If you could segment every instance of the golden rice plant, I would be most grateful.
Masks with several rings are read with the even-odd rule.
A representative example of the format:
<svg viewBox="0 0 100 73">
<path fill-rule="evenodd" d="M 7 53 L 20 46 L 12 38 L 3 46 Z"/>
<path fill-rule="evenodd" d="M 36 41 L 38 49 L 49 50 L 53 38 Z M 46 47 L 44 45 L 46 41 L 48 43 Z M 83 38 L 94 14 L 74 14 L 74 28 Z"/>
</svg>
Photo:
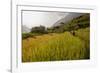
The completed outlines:
<svg viewBox="0 0 100 73">
<path fill-rule="evenodd" d="M 77 32 L 77 36 L 73 36 L 70 32 L 58 33 L 51 33 L 38 36 L 34 37 L 36 38 L 32 37 L 25 39 L 22 40 L 22 62 L 31 62 L 46 61 L 52 61 L 67 60 L 77 60 L 84 59 L 88 59 L 87 56 L 88 55 L 89 55 L 87 51 L 86 44 L 87 43 L 83 41 L 85 40 L 81 40 L 84 39 L 79 35 L 81 35 L 80 31 L 82 32 L 82 30 L 78 30 L 79 31 L 75 31 Z M 87 34 L 89 33 L 84 33 Z M 87 40 L 89 39 L 88 37 Z M 81 37 L 82 39 L 80 39 Z M 87 45 L 89 45 L 88 43 Z M 85 35 L 84 36 L 85 38 Z"/>
</svg>

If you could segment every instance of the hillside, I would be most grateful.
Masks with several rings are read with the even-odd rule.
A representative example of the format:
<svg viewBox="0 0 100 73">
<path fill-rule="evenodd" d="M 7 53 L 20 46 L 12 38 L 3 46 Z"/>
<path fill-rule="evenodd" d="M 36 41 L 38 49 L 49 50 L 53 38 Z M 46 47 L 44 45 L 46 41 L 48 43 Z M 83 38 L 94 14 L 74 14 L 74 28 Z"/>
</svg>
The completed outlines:
<svg viewBox="0 0 100 73">
<path fill-rule="evenodd" d="M 63 18 L 59 20 L 55 23 L 54 23 L 52 27 L 58 26 L 61 25 L 62 21 L 64 23 L 66 23 L 70 21 L 75 18 L 80 16 L 84 14 L 82 13 L 70 13 Z"/>
<path fill-rule="evenodd" d="M 66 23 L 67 22 L 62 22 L 60 23 L 61 25 L 58 24 L 58 26 L 55 26 L 51 28 L 49 28 L 49 32 L 51 30 L 53 32 L 59 32 L 70 31 L 79 29 L 89 27 L 90 25 L 90 16 L 87 12 L 87 15 L 86 13 L 84 14 L 79 16 L 75 18 L 74 18 L 68 22 Z"/>
</svg>

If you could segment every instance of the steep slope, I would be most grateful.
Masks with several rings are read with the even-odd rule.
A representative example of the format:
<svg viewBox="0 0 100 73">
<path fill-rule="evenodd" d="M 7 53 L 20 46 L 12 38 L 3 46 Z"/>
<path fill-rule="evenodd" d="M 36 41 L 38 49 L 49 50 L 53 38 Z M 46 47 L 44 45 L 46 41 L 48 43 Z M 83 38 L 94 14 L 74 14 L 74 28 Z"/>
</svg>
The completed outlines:
<svg viewBox="0 0 100 73">
<path fill-rule="evenodd" d="M 64 22 L 61 22 L 60 26 L 58 23 L 58 26 L 55 26 L 51 28 L 52 32 L 60 32 L 69 31 L 76 30 L 81 28 L 85 28 L 90 26 L 90 15 L 87 13 L 84 14 L 79 16 L 75 18 L 74 18 L 71 20 L 67 22 L 67 20 L 64 24 Z"/>
<path fill-rule="evenodd" d="M 62 24 L 62 23 L 66 23 L 70 21 L 75 18 L 80 16 L 84 14 L 82 13 L 69 13 L 69 14 L 55 23 L 54 22 L 53 27 L 56 26 L 58 26 Z"/>
</svg>

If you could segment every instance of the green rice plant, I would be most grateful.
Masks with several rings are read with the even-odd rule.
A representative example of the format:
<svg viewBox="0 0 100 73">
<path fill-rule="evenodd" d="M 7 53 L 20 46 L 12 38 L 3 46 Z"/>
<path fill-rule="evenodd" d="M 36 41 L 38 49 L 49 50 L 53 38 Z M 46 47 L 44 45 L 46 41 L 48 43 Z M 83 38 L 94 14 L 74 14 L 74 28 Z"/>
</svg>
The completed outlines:
<svg viewBox="0 0 100 73">
<path fill-rule="evenodd" d="M 76 36 L 80 38 L 82 41 L 83 39 L 83 41 L 85 44 L 85 48 L 87 53 L 85 55 L 88 57 L 86 58 L 90 58 L 90 28 L 88 27 L 86 28 L 77 30 L 76 32 Z"/>
</svg>

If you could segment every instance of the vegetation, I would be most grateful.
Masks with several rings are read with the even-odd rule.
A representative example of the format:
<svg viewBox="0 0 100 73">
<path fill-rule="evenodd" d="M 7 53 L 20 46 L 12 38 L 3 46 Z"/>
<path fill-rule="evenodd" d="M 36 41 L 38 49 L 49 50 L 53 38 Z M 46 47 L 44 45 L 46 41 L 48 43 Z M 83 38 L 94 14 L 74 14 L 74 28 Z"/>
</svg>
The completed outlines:
<svg viewBox="0 0 100 73">
<path fill-rule="evenodd" d="M 62 21 L 60 26 L 56 26 L 50 29 L 54 31 L 53 32 L 57 33 L 56 32 L 62 33 L 62 32 L 75 30 L 88 27 L 90 26 L 90 15 L 88 14 L 83 14 L 82 16 L 75 18 L 67 23 L 63 23 Z"/>
<path fill-rule="evenodd" d="M 38 27 L 34 27 L 31 29 L 31 33 L 43 33 L 41 34 L 47 33 L 46 28 L 44 26 L 40 26 Z"/>
<path fill-rule="evenodd" d="M 22 41 L 22 62 L 30 62 L 47 61 L 51 61 L 68 60 L 74 60 L 89 59 L 90 57 L 90 45 L 89 47 L 90 41 L 90 21 L 89 14 L 85 14 L 83 15 L 78 17 L 72 20 L 67 23 L 65 23 L 61 22 L 61 25 L 50 28 L 47 28 L 47 29 L 43 26 L 36 27 L 32 28 L 30 33 L 23 33 L 22 36 L 23 40 Z"/>
<path fill-rule="evenodd" d="M 31 37 L 35 36 L 31 33 L 22 33 L 22 39 L 26 39 L 30 37 Z"/>
</svg>

